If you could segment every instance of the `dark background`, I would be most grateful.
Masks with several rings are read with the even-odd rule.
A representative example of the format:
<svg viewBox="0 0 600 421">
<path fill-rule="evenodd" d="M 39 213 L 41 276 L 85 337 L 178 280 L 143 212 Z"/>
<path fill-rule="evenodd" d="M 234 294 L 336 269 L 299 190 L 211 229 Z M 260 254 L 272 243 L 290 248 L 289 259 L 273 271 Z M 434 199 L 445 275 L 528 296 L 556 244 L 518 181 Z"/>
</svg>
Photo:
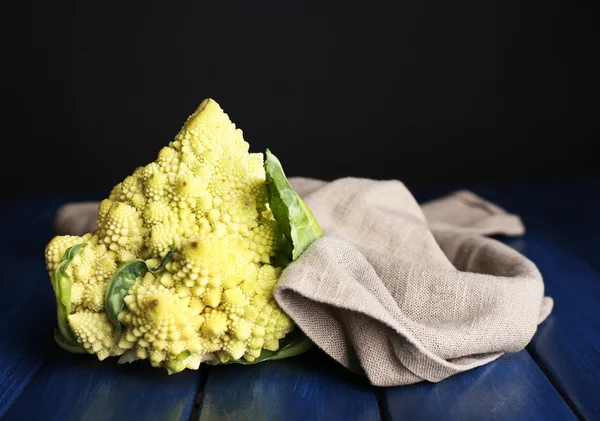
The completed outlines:
<svg viewBox="0 0 600 421">
<path fill-rule="evenodd" d="M 205 97 L 213 97 L 244 132 L 253 152 L 269 147 L 281 159 L 288 174 L 330 179 L 348 175 L 377 178 L 399 178 L 409 185 L 583 177 L 600 172 L 592 147 L 598 142 L 594 58 L 598 52 L 591 3 L 547 1 L 508 2 L 334 1 L 154 2 L 52 2 L 25 0 L 2 7 L 3 118 L 2 171 L 4 195 L 32 192 L 106 192 L 138 166 L 154 160 L 159 149 L 173 138 L 183 123 Z"/>
</svg>

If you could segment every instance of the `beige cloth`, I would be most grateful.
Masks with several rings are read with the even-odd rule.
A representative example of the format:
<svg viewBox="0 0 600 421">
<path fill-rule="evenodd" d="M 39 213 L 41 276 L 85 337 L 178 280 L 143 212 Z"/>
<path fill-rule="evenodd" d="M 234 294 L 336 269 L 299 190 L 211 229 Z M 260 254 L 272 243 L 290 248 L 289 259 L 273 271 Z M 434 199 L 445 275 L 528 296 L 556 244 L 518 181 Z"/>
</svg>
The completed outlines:
<svg viewBox="0 0 600 421">
<path fill-rule="evenodd" d="M 537 327 L 552 311 L 553 299 L 544 296 L 543 279 L 535 264 L 513 249 L 484 235 L 501 234 L 514 236 L 524 234 L 524 227 L 519 217 L 467 191 L 461 191 L 420 206 L 402 182 L 349 178 L 327 182 L 304 178 L 291 178 L 291 182 L 315 215 L 325 234 L 284 271 L 274 294 L 280 305 L 321 349 L 349 369 L 365 375 L 375 386 L 397 386 L 424 381 L 437 382 L 453 375 L 493 361 L 505 353 L 520 351 L 529 343 Z M 81 234 L 95 228 L 96 202 L 84 204 L 69 204 L 58 211 L 54 227 L 60 234 Z"/>
</svg>

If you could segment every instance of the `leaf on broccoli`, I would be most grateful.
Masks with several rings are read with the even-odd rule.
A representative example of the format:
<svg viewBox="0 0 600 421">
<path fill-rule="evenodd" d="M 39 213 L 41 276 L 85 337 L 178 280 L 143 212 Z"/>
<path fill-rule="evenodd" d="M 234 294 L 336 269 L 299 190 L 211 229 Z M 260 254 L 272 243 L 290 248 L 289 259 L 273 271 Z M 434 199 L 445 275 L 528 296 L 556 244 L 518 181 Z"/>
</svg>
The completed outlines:
<svg viewBox="0 0 600 421">
<path fill-rule="evenodd" d="M 322 230 L 313 214 L 293 188 L 287 179 L 280 161 L 267 148 L 265 160 L 266 183 L 268 191 L 268 202 L 274 217 L 278 224 L 285 238 L 290 245 L 287 257 L 293 261 L 316 240 L 323 236 Z"/>
<path fill-rule="evenodd" d="M 74 345 L 69 341 L 65 339 L 59 329 L 54 329 L 54 337 L 55 341 L 60 347 L 69 352 L 74 353 L 78 353 L 82 354 L 87 352 L 78 344 Z"/>
<path fill-rule="evenodd" d="M 186 368 L 186 360 L 192 355 L 189 350 L 185 350 L 180 353 L 175 359 L 166 364 L 166 368 L 169 375 L 180 372 Z"/>
<path fill-rule="evenodd" d="M 176 250 L 176 248 L 172 248 L 165 256 L 162 261 L 160 265 L 158 267 L 154 268 L 147 267 L 147 268 L 151 273 L 155 273 L 163 269 L 164 267 L 171 259 Z"/>
<path fill-rule="evenodd" d="M 175 249 L 172 249 L 165 257 L 157 268 L 152 268 L 148 267 L 145 260 L 139 259 L 134 259 L 121 265 L 114 273 L 106 291 L 105 298 L 105 310 L 109 319 L 115 328 L 115 337 L 118 341 L 122 333 L 122 326 L 118 318 L 119 313 L 123 310 L 124 304 L 124 299 L 131 287 L 135 284 L 137 277 L 141 275 L 147 270 L 153 273 L 160 271 L 172 257 Z"/>
<path fill-rule="evenodd" d="M 124 306 L 124 299 L 127 294 L 129 289 L 135 284 L 137 278 L 143 271 L 147 269 L 146 262 L 141 259 L 135 259 L 120 266 L 113 275 L 110 283 L 106 290 L 105 301 L 105 310 L 109 319 L 115 328 L 115 338 L 119 339 L 122 332 L 122 326 L 118 319 L 118 315 L 122 310 Z"/>
<path fill-rule="evenodd" d="M 280 340 L 280 347 L 278 351 L 270 351 L 263 349 L 260 356 L 251 362 L 246 361 L 242 359 L 238 362 L 246 365 L 258 363 L 271 360 L 275 360 L 287 358 L 299 355 L 307 351 L 313 347 L 314 343 L 302 332 L 297 328 Z"/>
<path fill-rule="evenodd" d="M 210 365 L 229 364 L 233 364 L 252 365 L 266 361 L 283 359 L 299 355 L 307 351 L 315 345 L 299 328 L 296 328 L 279 341 L 279 349 L 276 351 L 270 351 L 263 349 L 259 357 L 252 361 L 248 361 L 244 358 L 229 361 L 225 363 L 221 363 L 220 361 L 207 361 L 206 363 Z"/>
<path fill-rule="evenodd" d="M 68 248 L 63 255 L 61 261 L 51 275 L 51 281 L 56 299 L 57 315 L 58 333 L 55 331 L 55 340 L 59 346 L 68 351 L 82 353 L 85 351 L 78 342 L 68 323 L 68 319 L 71 309 L 71 297 L 72 281 L 67 272 L 67 270 L 72 261 L 86 244 L 82 243 Z"/>
</svg>

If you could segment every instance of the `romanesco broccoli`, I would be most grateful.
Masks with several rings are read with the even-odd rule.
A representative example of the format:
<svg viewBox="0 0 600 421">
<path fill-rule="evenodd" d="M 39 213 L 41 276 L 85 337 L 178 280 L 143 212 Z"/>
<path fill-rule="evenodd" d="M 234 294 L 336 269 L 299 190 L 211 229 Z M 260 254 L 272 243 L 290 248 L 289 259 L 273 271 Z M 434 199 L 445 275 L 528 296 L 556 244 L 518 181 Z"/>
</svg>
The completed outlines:
<svg viewBox="0 0 600 421">
<path fill-rule="evenodd" d="M 206 99 L 187 120 L 173 141 L 159 151 L 157 160 L 137 169 L 116 186 L 98 208 L 96 230 L 83 236 L 56 236 L 46 245 L 45 258 L 57 300 L 58 328 L 55 332 L 56 342 L 67 351 L 95 354 L 100 361 L 112 356 L 121 356 L 121 362 L 147 358 L 153 366 L 167 368 L 170 373 L 199 368 L 200 362 L 219 363 L 239 362 L 244 364 L 295 355 L 310 347 L 310 341 L 294 332 L 294 323 L 278 306 L 273 296 L 275 285 L 284 267 L 322 234 L 313 216 L 288 183 L 278 160 L 267 150 L 265 160 L 262 153 L 249 153 L 249 146 L 241 132 L 213 99 Z"/>
</svg>

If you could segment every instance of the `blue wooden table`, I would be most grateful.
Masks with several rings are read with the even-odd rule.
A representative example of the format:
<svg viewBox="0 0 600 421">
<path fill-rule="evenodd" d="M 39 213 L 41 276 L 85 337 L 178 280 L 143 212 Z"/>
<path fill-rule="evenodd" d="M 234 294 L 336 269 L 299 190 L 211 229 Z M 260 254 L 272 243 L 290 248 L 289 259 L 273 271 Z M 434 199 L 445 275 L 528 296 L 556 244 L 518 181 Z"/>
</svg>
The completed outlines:
<svg viewBox="0 0 600 421">
<path fill-rule="evenodd" d="M 208 367 L 171 376 L 140 363 L 118 366 L 115 361 L 98 362 L 91 356 L 68 354 L 54 344 L 52 334 L 55 323 L 55 305 L 43 259 L 43 248 L 52 235 L 51 221 L 56 208 L 64 203 L 85 198 L 70 196 L 30 196 L 4 202 L 0 210 L 0 249 L 2 297 L 0 332 L 0 420 L 5 421 L 34 421 L 217 420 L 365 420 L 600 420 L 600 228 L 600 180 L 502 185 L 451 186 L 414 192 L 419 201 L 437 197 L 458 187 L 465 187 L 511 211 L 522 216 L 528 231 L 523 238 L 502 240 L 534 260 L 545 278 L 546 292 L 555 299 L 554 313 L 542 324 L 527 350 L 505 356 L 490 364 L 434 384 L 427 383 L 395 388 L 373 388 L 362 378 L 345 370 L 317 349 L 292 359 L 264 363 L 254 366 L 226 366 Z"/>
</svg>

